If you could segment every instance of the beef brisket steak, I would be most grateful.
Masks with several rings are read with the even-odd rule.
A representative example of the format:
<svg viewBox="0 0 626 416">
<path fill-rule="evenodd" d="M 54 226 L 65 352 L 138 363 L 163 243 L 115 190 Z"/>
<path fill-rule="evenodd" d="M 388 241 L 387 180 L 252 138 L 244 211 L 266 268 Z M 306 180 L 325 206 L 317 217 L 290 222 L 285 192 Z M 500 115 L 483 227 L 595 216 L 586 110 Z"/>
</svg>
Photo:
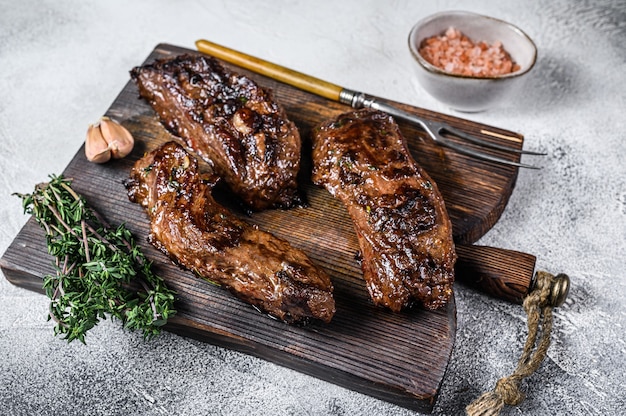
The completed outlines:
<svg viewBox="0 0 626 416">
<path fill-rule="evenodd" d="M 239 219 L 215 201 L 211 194 L 212 186 L 218 179 L 214 176 L 202 177 L 199 172 L 197 160 L 180 145 L 174 142 L 168 142 L 136 162 L 126 183 L 129 199 L 145 208 L 150 221 L 150 241 L 179 265 L 210 281 L 228 289 L 238 297 L 272 316 L 289 323 L 306 321 L 312 318 L 329 322 L 335 311 L 335 303 L 332 293 L 333 287 L 329 277 L 323 270 L 315 266 L 305 254 L 288 243 Z"/>
<path fill-rule="evenodd" d="M 213 167 L 216 173 L 224 179 L 234 193 L 254 211 L 273 207 L 288 208 L 301 203 L 297 182 L 297 175 L 300 167 L 301 141 L 297 128 L 287 117 L 284 109 L 275 102 L 270 91 L 263 89 L 249 78 L 230 71 L 213 58 L 200 55 L 183 55 L 168 59 L 158 60 L 154 63 L 132 69 L 131 78 L 136 82 L 141 97 L 147 100 L 156 112 L 164 126 Z"/>
<path fill-rule="evenodd" d="M 353 221 L 361 250 L 363 275 L 373 302 L 397 311 L 409 306 L 416 300 L 426 308 L 435 309 L 444 306 L 451 297 L 456 257 L 450 220 L 437 186 L 411 156 L 399 128 L 391 116 L 374 110 L 365 109 L 346 113 L 324 123 L 315 130 L 313 136 L 313 182 L 325 186 L 330 193 L 344 203 Z"/>
</svg>

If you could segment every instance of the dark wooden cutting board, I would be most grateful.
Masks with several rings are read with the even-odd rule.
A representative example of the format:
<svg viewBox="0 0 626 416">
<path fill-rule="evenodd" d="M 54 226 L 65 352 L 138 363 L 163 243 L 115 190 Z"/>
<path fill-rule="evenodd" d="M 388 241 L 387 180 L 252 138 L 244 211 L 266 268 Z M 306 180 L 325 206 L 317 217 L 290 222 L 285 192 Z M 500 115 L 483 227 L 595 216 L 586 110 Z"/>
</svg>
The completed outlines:
<svg viewBox="0 0 626 416">
<path fill-rule="evenodd" d="M 346 387 L 408 408 L 429 412 L 434 404 L 453 348 L 456 326 L 456 311 L 454 298 L 446 308 L 435 312 L 418 309 L 396 314 L 374 307 L 369 299 L 355 255 L 359 249 L 351 221 L 343 206 L 323 189 L 314 186 L 309 180 L 310 164 L 307 148 L 309 134 L 315 125 L 349 108 L 238 68 L 232 68 L 274 91 L 275 96 L 299 128 L 305 144 L 301 182 L 310 206 L 286 211 L 268 211 L 247 216 L 239 210 L 241 217 L 288 241 L 305 252 L 333 278 L 337 311 L 331 324 L 312 324 L 306 327 L 290 326 L 268 318 L 224 291 L 179 269 L 146 242 L 148 222 L 142 208 L 128 201 L 122 181 L 126 179 L 133 163 L 144 154 L 172 138 L 159 123 L 153 111 L 138 95 L 135 85 L 129 82 L 105 114 L 125 125 L 136 138 L 136 147 L 128 158 L 98 165 L 86 161 L 82 147 L 62 174 L 74 179 L 74 188 L 112 223 L 126 223 L 155 264 L 157 271 L 178 294 L 177 314 L 165 328 L 170 331 L 248 353 Z M 414 156 L 439 185 L 453 223 L 455 241 L 468 247 L 495 224 L 507 203 L 517 176 L 517 168 L 481 162 L 439 147 L 426 140 L 422 131 L 404 123 L 399 123 Z M 41 276 L 53 273 L 52 258 L 47 254 L 43 232 L 31 218 L 2 257 L 1 266 L 6 278 L 16 285 L 41 292 Z M 447 121 L 452 126 L 495 142 L 503 140 L 479 133 L 484 128 L 519 139 L 513 145 L 522 147 L 523 139 L 519 134 L 405 105 L 398 105 L 425 118 Z M 475 273 L 474 266 L 487 256 L 463 247 L 456 276 Z M 193 51 L 161 43 L 145 61 Z M 239 209 L 226 189 L 215 189 L 216 199 L 235 210 Z M 491 261 L 496 265 L 504 259 L 492 256 Z M 494 151 L 499 156 L 520 159 Z"/>
</svg>

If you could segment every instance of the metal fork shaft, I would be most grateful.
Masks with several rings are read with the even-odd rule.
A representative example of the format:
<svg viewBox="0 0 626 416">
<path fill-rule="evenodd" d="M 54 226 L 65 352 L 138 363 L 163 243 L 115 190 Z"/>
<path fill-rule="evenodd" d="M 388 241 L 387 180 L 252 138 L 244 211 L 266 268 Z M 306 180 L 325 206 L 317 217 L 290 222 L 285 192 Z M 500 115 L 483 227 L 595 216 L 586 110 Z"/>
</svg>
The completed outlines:
<svg viewBox="0 0 626 416">
<path fill-rule="evenodd" d="M 459 134 L 455 134 L 458 130 L 447 127 L 442 127 L 437 123 L 432 123 L 424 120 L 411 113 L 405 111 L 399 108 L 381 101 L 375 97 L 360 92 L 344 89 L 340 93 L 339 101 L 349 105 L 354 108 L 370 108 L 384 112 L 398 119 L 404 120 L 421 127 L 428 135 L 432 140 L 459 153 L 479 159 L 502 164 L 531 169 L 540 169 L 535 166 L 512 161 L 478 151 L 465 146 L 459 145 L 447 139 L 439 133 L 443 129 L 450 133 L 464 139 L 471 137 L 471 141 L 478 144 L 487 143 L 492 148 L 510 151 L 524 152 L 504 146 L 494 145 L 490 143 L 470 136 L 463 133 Z"/>
</svg>

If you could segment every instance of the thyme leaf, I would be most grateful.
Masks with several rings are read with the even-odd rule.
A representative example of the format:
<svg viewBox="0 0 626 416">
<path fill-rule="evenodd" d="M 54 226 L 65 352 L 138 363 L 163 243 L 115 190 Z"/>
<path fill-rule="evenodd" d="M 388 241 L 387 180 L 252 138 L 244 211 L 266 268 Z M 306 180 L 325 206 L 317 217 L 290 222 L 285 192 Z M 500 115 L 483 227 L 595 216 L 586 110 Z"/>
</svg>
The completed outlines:
<svg viewBox="0 0 626 416">
<path fill-rule="evenodd" d="M 60 176 L 50 175 L 50 181 L 36 186 L 32 194 L 14 194 L 22 199 L 24 212 L 33 216 L 37 222 L 45 231 L 48 253 L 55 257 L 55 274 L 44 276 L 43 287 L 50 300 L 49 318 L 55 322 L 54 334 L 63 336 L 68 342 L 78 340 L 85 344 L 85 333 L 108 316 L 120 320 L 126 329 L 142 331 L 145 339 L 151 339 L 160 333 L 162 327 L 176 312 L 173 308 L 175 293 L 167 288 L 163 280 L 152 271 L 152 265 L 136 244 L 130 231 L 123 224 L 113 228 L 71 188 L 71 180 Z"/>
</svg>

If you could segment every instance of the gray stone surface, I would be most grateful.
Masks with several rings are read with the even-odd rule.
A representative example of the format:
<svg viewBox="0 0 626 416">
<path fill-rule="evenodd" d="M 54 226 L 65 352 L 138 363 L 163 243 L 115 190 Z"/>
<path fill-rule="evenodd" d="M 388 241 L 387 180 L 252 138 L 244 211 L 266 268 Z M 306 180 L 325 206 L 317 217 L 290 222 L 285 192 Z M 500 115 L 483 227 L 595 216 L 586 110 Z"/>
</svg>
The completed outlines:
<svg viewBox="0 0 626 416">
<path fill-rule="evenodd" d="M 502 107 L 467 118 L 524 133 L 528 147 L 547 151 L 542 171 L 521 171 L 512 199 L 500 221 L 479 243 L 537 254 L 539 269 L 570 274 L 573 286 L 567 303 L 556 311 L 553 342 L 543 366 L 524 385 L 529 397 L 521 406 L 504 410 L 503 415 L 622 415 L 625 408 L 626 317 L 624 269 L 626 246 L 626 24 L 626 4 L 621 1 L 543 1 L 509 2 L 486 0 L 458 4 L 453 1 L 416 2 L 408 1 L 190 1 L 0 1 L 0 253 L 4 251 L 27 219 L 12 192 L 28 192 L 49 174 L 61 172 L 82 143 L 87 125 L 99 118 L 128 80 L 128 69 L 141 62 L 158 42 L 190 47 L 197 38 L 204 37 L 345 86 L 446 113 L 455 114 L 428 96 L 414 82 L 406 38 L 413 22 L 440 10 L 463 9 L 487 14 L 516 23 L 536 41 L 540 58 L 523 91 Z M 0 415 L 257 415 L 409 415 L 413 412 L 239 353 L 168 334 L 148 344 L 108 320 L 92 331 L 86 346 L 54 338 L 46 316 L 47 298 L 13 286 L 0 278 Z M 525 317 L 521 307 L 494 300 L 460 286 L 456 291 L 458 326 L 456 345 L 434 415 L 457 415 L 474 398 L 513 369 L 525 338 Z"/>
</svg>

